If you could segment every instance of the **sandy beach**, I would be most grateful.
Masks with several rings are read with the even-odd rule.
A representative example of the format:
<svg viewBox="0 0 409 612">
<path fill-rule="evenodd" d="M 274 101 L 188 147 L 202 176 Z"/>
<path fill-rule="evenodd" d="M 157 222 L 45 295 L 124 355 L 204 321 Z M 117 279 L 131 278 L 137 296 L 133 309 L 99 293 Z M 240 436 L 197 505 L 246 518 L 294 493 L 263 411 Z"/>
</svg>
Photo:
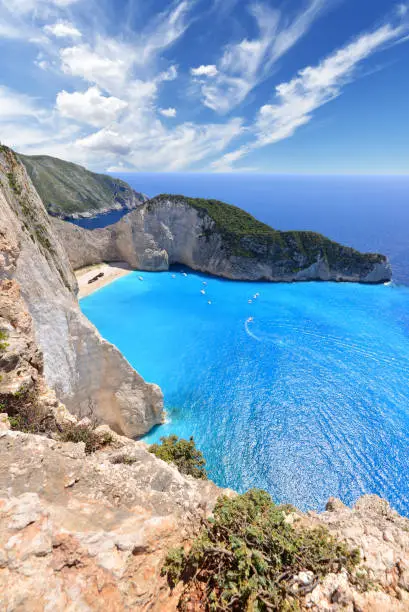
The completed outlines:
<svg viewBox="0 0 409 612">
<path fill-rule="evenodd" d="M 78 299 L 80 299 L 87 296 L 106 285 L 123 276 L 128 274 L 133 271 L 128 264 L 124 262 L 116 262 L 114 263 L 103 263 L 85 267 L 75 271 L 79 289 L 78 295 Z M 103 276 L 96 281 L 89 284 L 89 281 L 94 277 L 102 272 Z"/>
</svg>

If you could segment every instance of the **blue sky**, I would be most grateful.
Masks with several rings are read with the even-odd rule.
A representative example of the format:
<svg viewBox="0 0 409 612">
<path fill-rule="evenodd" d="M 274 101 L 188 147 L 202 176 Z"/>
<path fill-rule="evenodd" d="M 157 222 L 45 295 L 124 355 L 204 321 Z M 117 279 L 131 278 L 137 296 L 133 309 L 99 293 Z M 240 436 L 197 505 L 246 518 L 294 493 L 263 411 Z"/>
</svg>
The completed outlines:
<svg viewBox="0 0 409 612">
<path fill-rule="evenodd" d="M 409 3 L 381 0 L 151 0 L 0 0 L 0 140 L 24 153 L 53 155 L 77 162 L 99 171 L 237 171 L 325 173 L 409 173 Z"/>
</svg>

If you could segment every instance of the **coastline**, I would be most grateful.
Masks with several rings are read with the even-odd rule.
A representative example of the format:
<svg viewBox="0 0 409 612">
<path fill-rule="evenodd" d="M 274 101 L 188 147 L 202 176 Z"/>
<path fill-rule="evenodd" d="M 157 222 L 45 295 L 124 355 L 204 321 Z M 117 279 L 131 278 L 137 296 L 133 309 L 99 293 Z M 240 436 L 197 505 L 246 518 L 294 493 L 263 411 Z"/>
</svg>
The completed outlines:
<svg viewBox="0 0 409 612">
<path fill-rule="evenodd" d="M 78 298 L 79 300 L 90 295 L 96 291 L 118 279 L 131 273 L 134 270 L 125 262 L 117 262 L 113 263 L 106 263 L 96 264 L 75 270 L 75 274 L 78 284 Z M 102 272 L 104 276 L 89 285 L 88 281 Z"/>
</svg>

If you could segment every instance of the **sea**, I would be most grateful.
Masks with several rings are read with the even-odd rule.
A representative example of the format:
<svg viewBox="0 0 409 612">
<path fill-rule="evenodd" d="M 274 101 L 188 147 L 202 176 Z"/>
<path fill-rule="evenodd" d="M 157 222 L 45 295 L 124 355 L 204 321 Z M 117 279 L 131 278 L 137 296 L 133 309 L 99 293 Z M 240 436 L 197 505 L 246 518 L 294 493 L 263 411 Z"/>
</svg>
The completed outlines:
<svg viewBox="0 0 409 612">
<path fill-rule="evenodd" d="M 206 458 L 209 475 L 217 484 L 242 491 L 255 486 L 268 490 L 276 503 L 291 503 L 302 509 L 322 510 L 329 496 L 337 496 L 350 505 L 363 493 L 375 493 L 385 498 L 400 512 L 409 517 L 409 177 L 377 177 L 169 174 L 121 175 L 137 190 L 153 196 L 159 193 L 182 193 L 189 196 L 210 197 L 238 205 L 277 229 L 310 229 L 364 251 L 378 251 L 390 256 L 395 279 L 392 284 L 372 286 L 344 283 L 248 283 L 223 280 L 179 267 L 160 273 L 133 272 L 81 300 L 81 308 L 105 338 L 114 343 L 146 380 L 159 384 L 163 390 L 167 421 L 144 437 L 150 443 L 172 433 L 184 438 L 193 437 Z M 95 225 L 111 222 L 108 214 Z"/>
</svg>

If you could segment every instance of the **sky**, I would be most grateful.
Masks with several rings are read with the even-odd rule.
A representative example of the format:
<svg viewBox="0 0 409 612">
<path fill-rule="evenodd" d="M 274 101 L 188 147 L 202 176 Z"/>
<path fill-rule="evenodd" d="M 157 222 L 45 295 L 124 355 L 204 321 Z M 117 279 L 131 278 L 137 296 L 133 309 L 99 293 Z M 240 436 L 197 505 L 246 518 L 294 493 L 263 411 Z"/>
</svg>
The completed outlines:
<svg viewBox="0 0 409 612">
<path fill-rule="evenodd" d="M 179 171 L 300 173 L 409 174 L 409 2 L 383 0 L 85 0 L 0 0 L 0 141 L 24 154 L 49 154 L 85 165 L 92 170 L 115 172 L 148 171 L 174 172 Z"/>
</svg>

